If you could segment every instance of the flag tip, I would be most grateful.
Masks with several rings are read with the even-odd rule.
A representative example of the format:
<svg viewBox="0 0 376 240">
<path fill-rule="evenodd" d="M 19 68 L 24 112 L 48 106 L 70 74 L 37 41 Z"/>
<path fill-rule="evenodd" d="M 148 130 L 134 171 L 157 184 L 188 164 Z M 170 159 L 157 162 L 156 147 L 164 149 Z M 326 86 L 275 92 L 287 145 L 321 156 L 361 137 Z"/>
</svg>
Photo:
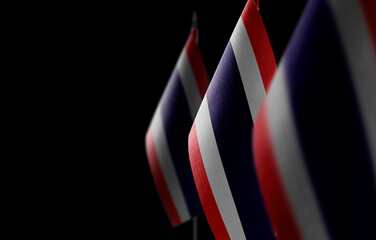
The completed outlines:
<svg viewBox="0 0 376 240">
<path fill-rule="evenodd" d="M 197 15 L 196 11 L 193 11 L 192 22 L 192 28 L 197 28 L 198 26 Z"/>
</svg>

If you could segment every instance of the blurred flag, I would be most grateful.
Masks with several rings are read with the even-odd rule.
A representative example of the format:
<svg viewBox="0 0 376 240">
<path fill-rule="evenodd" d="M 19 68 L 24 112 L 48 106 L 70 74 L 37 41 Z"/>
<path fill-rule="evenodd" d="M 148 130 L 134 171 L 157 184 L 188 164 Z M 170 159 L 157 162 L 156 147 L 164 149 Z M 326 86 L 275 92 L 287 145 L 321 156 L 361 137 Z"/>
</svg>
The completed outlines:
<svg viewBox="0 0 376 240">
<path fill-rule="evenodd" d="M 208 221 L 216 239 L 265 239 L 270 240 L 274 238 L 274 234 L 270 226 L 257 181 L 253 164 L 253 155 L 251 147 L 251 133 L 253 122 L 275 70 L 276 65 L 272 49 L 257 6 L 253 0 L 249 0 L 246 5 L 227 46 L 198 112 L 189 136 L 189 153 L 193 174 L 200 198 Z"/>
<path fill-rule="evenodd" d="M 255 124 L 253 139 L 256 169 L 262 192 L 271 222 L 275 228 L 278 240 L 311 239 L 374 239 L 376 222 L 376 93 L 376 0 L 310 0 L 288 46 Z"/>
<path fill-rule="evenodd" d="M 176 226 L 202 213 L 202 209 L 193 178 L 189 162 L 188 151 L 188 135 L 196 114 L 209 83 L 208 75 L 197 44 L 198 34 L 197 28 L 192 27 L 191 33 L 187 41 L 170 78 L 155 112 L 146 135 L 146 150 L 149 164 L 158 193 L 168 216 L 173 226 Z"/>
</svg>

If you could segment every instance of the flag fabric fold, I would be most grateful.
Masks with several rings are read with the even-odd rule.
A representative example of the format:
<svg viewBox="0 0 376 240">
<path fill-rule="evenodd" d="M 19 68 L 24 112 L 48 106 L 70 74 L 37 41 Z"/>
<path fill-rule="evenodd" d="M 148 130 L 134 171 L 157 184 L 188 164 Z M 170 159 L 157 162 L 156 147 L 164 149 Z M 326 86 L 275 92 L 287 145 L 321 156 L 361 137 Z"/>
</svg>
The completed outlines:
<svg viewBox="0 0 376 240">
<path fill-rule="evenodd" d="M 270 43 L 259 12 L 254 1 L 249 0 L 246 5 L 239 19 L 199 109 L 189 136 L 189 154 L 193 175 L 203 208 L 213 233 L 216 239 L 265 239 L 270 240 L 274 237 L 261 196 L 253 163 L 252 142 L 251 134 L 253 123 L 265 94 L 276 68 L 276 64 Z"/>
<path fill-rule="evenodd" d="M 202 213 L 202 209 L 191 171 L 187 149 L 188 135 L 193 121 L 209 83 L 209 79 L 197 42 L 197 36 L 198 32 L 196 28 L 192 28 L 191 33 L 180 55 L 177 63 L 167 84 L 147 131 L 145 140 L 147 157 L 155 185 L 163 205 L 172 225 L 176 226 Z"/>
<path fill-rule="evenodd" d="M 253 143 L 256 170 L 266 208 L 279 240 L 310 239 L 374 239 L 374 228 L 376 224 L 376 60 L 376 20 L 376 1 L 358 0 L 310 0 L 307 5 L 282 59 L 254 126 Z"/>
</svg>

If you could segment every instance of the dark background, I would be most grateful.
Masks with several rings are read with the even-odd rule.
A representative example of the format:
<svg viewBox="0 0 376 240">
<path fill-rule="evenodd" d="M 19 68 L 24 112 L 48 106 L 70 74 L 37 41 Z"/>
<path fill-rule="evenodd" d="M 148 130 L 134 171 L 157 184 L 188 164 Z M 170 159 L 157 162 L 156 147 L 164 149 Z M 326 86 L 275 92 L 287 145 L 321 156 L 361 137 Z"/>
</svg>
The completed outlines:
<svg viewBox="0 0 376 240">
<path fill-rule="evenodd" d="M 192 239 L 192 223 L 189 222 L 175 228 L 171 226 L 156 191 L 148 165 L 145 152 L 144 137 L 156 106 L 190 32 L 191 21 L 193 10 L 197 10 L 199 33 L 199 45 L 210 79 L 213 75 L 247 0 L 217 1 L 212 0 L 198 1 L 176 0 L 174 1 L 136 1 L 128 3 L 114 4 L 92 3 L 73 10 L 73 18 L 68 14 L 64 17 L 71 21 L 66 30 L 70 34 L 62 39 L 66 47 L 60 50 L 69 57 L 63 68 L 70 69 L 67 78 L 69 90 L 65 96 L 68 104 L 64 104 L 69 115 L 65 117 L 62 132 L 69 140 L 60 150 L 66 154 L 70 164 L 66 164 L 67 172 L 62 185 L 66 194 L 60 194 L 59 198 L 64 203 L 57 206 L 59 210 L 58 216 L 65 220 L 60 224 L 52 225 L 69 236 L 141 239 Z M 260 0 L 260 11 L 278 64 L 307 1 L 298 0 L 290 1 Z M 204 215 L 199 220 L 199 239 L 213 239 Z"/>
</svg>

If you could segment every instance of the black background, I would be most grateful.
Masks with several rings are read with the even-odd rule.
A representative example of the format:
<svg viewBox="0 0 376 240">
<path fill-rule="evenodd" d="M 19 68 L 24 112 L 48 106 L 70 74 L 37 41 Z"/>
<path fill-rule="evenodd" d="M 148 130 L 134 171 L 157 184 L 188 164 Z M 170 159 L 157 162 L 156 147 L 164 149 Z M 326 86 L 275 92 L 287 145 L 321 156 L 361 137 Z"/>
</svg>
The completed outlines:
<svg viewBox="0 0 376 240">
<path fill-rule="evenodd" d="M 198 1 L 177 0 L 173 1 L 144 1 L 115 4 L 91 3 L 74 11 L 75 18 L 65 17 L 71 21 L 67 30 L 70 34 L 62 40 L 66 47 L 61 50 L 70 60 L 65 66 L 69 71 L 67 78 L 69 82 L 65 106 L 68 117 L 64 117 L 64 127 L 61 134 L 70 139 L 60 150 L 65 152 L 70 164 L 66 164 L 69 173 L 63 177 L 68 181 L 61 183 L 67 194 L 60 194 L 59 215 L 64 220 L 58 227 L 59 231 L 68 235 L 134 239 L 192 239 L 192 223 L 188 222 L 174 229 L 171 225 L 160 201 L 151 176 L 146 157 L 144 139 L 150 121 L 166 84 L 189 34 L 193 10 L 198 11 L 199 45 L 210 79 L 213 74 L 245 5 L 247 0 L 217 1 L 212 0 Z M 260 0 L 260 12 L 278 64 L 306 3 L 301 0 L 288 1 L 270 0 Z M 213 238 L 204 215 L 199 220 L 199 239 L 209 239 Z"/>
</svg>

